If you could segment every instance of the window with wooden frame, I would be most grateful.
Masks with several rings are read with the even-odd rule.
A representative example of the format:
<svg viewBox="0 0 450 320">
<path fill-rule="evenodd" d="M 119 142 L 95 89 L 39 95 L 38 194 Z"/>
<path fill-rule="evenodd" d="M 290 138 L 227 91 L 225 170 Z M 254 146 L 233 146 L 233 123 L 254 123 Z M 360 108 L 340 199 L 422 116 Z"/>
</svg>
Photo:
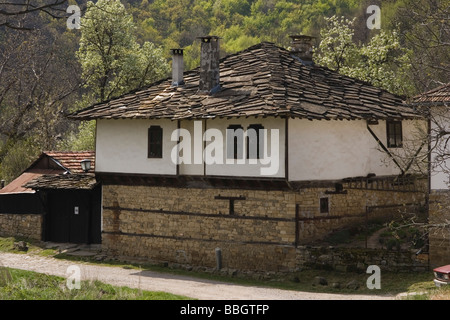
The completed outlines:
<svg viewBox="0 0 450 320">
<path fill-rule="evenodd" d="M 264 135 L 262 130 L 265 128 L 260 124 L 251 124 L 247 129 L 247 159 L 260 159 L 263 154 L 264 150 L 263 151 L 264 143 Z"/>
<path fill-rule="evenodd" d="M 148 130 L 148 158 L 162 158 L 163 135 L 163 131 L 161 127 L 159 126 L 151 126 Z"/>
<path fill-rule="evenodd" d="M 229 125 L 226 131 L 227 139 L 227 159 L 243 159 L 243 143 L 244 139 L 243 132 L 243 127 L 240 125 Z"/>
<path fill-rule="evenodd" d="M 399 148 L 403 147 L 402 126 L 402 122 L 400 121 L 387 121 L 386 125 L 387 127 L 387 144 L 388 148 Z"/>
</svg>

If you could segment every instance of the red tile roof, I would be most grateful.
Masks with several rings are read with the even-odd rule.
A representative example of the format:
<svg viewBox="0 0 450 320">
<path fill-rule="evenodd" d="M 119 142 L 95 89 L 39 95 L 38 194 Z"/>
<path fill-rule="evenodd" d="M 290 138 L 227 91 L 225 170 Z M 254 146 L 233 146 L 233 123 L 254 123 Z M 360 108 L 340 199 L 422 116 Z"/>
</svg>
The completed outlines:
<svg viewBox="0 0 450 320">
<path fill-rule="evenodd" d="M 69 170 L 71 174 L 79 173 L 83 172 L 81 168 L 80 162 L 85 159 L 91 160 L 91 170 L 88 172 L 94 172 L 95 164 L 95 151 L 78 151 L 80 152 L 72 151 L 46 151 L 44 153 L 58 162 L 65 168 Z"/>
<path fill-rule="evenodd" d="M 421 94 L 416 96 L 412 98 L 413 103 L 416 104 L 430 104 L 439 105 L 450 104 L 450 82 L 448 83 L 443 85 Z"/>
</svg>

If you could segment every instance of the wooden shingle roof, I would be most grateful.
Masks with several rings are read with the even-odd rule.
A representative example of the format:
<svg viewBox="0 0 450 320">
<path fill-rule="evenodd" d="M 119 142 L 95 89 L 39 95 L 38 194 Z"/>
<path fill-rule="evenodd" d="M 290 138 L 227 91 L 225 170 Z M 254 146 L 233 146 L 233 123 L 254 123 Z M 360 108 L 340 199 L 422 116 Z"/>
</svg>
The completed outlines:
<svg viewBox="0 0 450 320">
<path fill-rule="evenodd" d="M 92 190 L 98 183 L 96 179 L 94 174 L 89 173 L 87 174 L 77 174 L 47 175 L 43 175 L 25 184 L 23 187 L 36 190 L 43 189 L 73 190 Z"/>
<path fill-rule="evenodd" d="M 238 53 L 230 55 L 220 60 L 220 78 L 221 90 L 215 94 L 207 95 L 198 93 L 199 79 L 199 68 L 184 73 L 185 86 L 172 88 L 170 78 L 103 103 L 97 104 L 70 115 L 71 119 L 83 120 L 102 119 L 197 119 L 229 117 L 270 116 L 293 117 L 315 120 L 348 119 L 411 119 L 420 117 L 413 109 L 405 105 L 400 97 L 361 81 L 340 74 L 320 66 L 306 66 L 287 50 L 266 41 Z"/>
</svg>

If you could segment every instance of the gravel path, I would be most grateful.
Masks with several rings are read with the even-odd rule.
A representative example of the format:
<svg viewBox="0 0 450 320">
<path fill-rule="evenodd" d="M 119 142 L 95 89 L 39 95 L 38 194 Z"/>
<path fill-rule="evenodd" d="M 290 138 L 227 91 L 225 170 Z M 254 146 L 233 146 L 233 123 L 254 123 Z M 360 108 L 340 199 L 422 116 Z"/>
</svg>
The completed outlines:
<svg viewBox="0 0 450 320">
<path fill-rule="evenodd" d="M 112 267 L 80 263 L 35 255 L 27 254 L 0 253 L 0 266 L 33 271 L 58 276 L 67 277 L 67 267 L 74 265 L 80 266 L 81 274 L 81 280 L 97 280 L 114 285 L 136 288 L 153 291 L 162 291 L 185 296 L 201 300 L 392 300 L 396 297 L 383 297 L 375 295 L 353 295 L 318 293 L 313 293 L 266 288 L 237 285 L 168 274 L 117 267 Z"/>
</svg>

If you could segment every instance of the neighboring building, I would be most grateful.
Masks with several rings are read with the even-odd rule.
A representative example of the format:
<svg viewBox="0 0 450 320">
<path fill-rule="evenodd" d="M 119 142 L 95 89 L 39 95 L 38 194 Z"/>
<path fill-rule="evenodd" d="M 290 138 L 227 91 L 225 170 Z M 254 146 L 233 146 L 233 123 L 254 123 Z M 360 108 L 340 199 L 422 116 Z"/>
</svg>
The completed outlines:
<svg viewBox="0 0 450 320">
<path fill-rule="evenodd" d="M 370 219 L 392 217 L 402 205 L 424 205 L 426 181 L 418 169 L 427 172 L 413 157 L 422 151 L 423 144 L 416 144 L 416 131 L 426 128 L 426 121 L 413 109 L 404 105 L 401 98 L 363 82 L 312 64 L 310 37 L 294 36 L 292 52 L 265 42 L 219 60 L 219 37 L 201 37 L 201 62 L 199 68 L 184 73 L 181 49 L 173 50 L 173 76 L 148 87 L 90 107 L 71 115 L 72 120 L 97 120 L 95 176 L 102 184 L 103 220 L 102 247 L 112 254 L 203 266 L 215 266 L 215 248 L 221 248 L 224 267 L 257 270 L 292 270 L 297 264 L 296 247 L 322 238 L 334 230 Z"/>
<path fill-rule="evenodd" d="M 429 149 L 429 186 L 430 190 L 429 203 L 429 222 L 431 226 L 436 226 L 429 229 L 429 253 L 430 265 L 434 267 L 439 265 L 450 264 L 450 241 L 448 221 L 450 221 L 450 168 L 449 147 L 448 140 L 450 136 L 450 83 L 448 83 L 412 98 L 411 105 L 418 108 L 422 108 L 423 112 L 428 115 L 429 121 L 429 134 L 430 138 Z"/>
<path fill-rule="evenodd" d="M 88 243 L 101 243 L 101 210 L 100 206 L 101 190 L 94 177 L 95 157 L 94 152 L 55 152 L 51 151 L 42 153 L 39 158 L 16 179 L 0 190 L 0 235 L 18 236 L 32 238 L 38 240 L 61 242 Z M 89 160 L 92 168 L 87 172 L 83 172 L 79 163 L 84 160 Z"/>
</svg>

